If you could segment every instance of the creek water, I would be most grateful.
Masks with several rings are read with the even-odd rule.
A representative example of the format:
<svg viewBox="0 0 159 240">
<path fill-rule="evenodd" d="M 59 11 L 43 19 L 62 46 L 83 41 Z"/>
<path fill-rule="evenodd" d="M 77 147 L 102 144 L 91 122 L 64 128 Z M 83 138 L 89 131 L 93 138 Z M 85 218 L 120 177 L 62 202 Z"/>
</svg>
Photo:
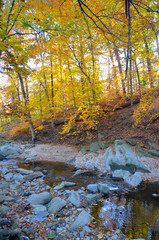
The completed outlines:
<svg viewBox="0 0 159 240">
<path fill-rule="evenodd" d="M 102 202 L 96 203 L 91 206 L 91 213 L 95 220 L 95 226 L 103 231 L 108 231 L 108 229 L 121 229 L 124 234 L 130 239 L 137 239 L 141 238 L 147 240 L 159 240 L 159 198 L 155 198 L 151 195 L 154 193 L 159 193 L 159 183 L 143 184 L 137 189 L 131 191 L 123 184 L 121 182 L 113 181 L 110 176 L 98 176 L 97 172 L 86 172 L 79 176 L 71 177 L 77 169 L 71 166 L 67 166 L 63 163 L 43 161 L 28 163 L 18 162 L 18 166 L 27 169 L 34 169 L 35 167 L 39 167 L 43 170 L 47 170 L 47 174 L 45 179 L 46 183 L 52 187 L 64 181 L 71 181 L 76 183 L 76 186 L 72 189 L 78 189 L 82 187 L 86 187 L 89 183 L 107 183 L 109 186 L 118 187 L 118 190 L 111 192 L 109 198 L 105 198 Z"/>
</svg>

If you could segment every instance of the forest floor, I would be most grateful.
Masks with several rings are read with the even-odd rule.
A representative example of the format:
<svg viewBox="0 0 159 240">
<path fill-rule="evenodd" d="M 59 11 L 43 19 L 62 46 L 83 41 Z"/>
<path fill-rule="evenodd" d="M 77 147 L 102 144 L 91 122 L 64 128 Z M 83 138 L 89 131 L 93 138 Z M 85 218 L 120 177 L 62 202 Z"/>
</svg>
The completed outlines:
<svg viewBox="0 0 159 240">
<path fill-rule="evenodd" d="M 99 120 L 98 126 L 96 131 L 90 131 L 88 136 L 85 132 L 75 135 L 66 135 L 62 136 L 60 133 L 64 125 L 60 123 L 56 125 L 54 131 L 51 127 L 50 121 L 46 120 L 43 124 L 43 129 L 38 132 L 37 137 L 36 143 L 43 143 L 64 144 L 74 146 L 80 146 L 85 144 L 89 144 L 96 141 L 100 140 L 106 142 L 111 142 L 117 139 L 125 139 L 130 138 L 136 141 L 139 146 L 149 149 L 150 147 L 150 142 L 157 144 L 159 144 L 159 119 L 151 123 L 144 122 L 138 126 L 134 126 L 135 121 L 133 115 L 134 111 L 138 105 L 137 103 L 133 106 L 128 106 L 128 107 L 113 111 L 114 112 L 107 113 L 102 117 Z M 12 139 L 22 143 L 26 143 L 31 141 L 31 136 L 29 132 L 22 133 Z"/>
</svg>

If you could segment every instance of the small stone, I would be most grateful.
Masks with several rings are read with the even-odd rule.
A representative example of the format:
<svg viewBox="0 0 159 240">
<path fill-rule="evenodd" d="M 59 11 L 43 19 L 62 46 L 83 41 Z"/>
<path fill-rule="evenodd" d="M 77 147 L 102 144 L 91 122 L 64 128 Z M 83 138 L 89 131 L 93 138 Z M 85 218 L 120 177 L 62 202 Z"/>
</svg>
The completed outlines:
<svg viewBox="0 0 159 240">
<path fill-rule="evenodd" d="M 64 206 L 65 208 L 66 202 L 64 200 L 59 197 L 55 197 L 57 198 L 52 199 L 48 206 L 48 212 L 50 213 L 54 213 L 61 210 Z"/>
<path fill-rule="evenodd" d="M 77 191 L 71 191 L 70 195 L 68 200 L 75 206 L 77 207 L 81 207 L 81 204 L 80 197 Z"/>
<path fill-rule="evenodd" d="M 98 184 L 90 184 L 87 186 L 87 190 L 94 193 L 94 192 L 98 192 Z"/>
<path fill-rule="evenodd" d="M 101 198 L 101 195 L 99 194 L 87 194 L 86 198 L 87 198 L 88 203 L 90 204 L 95 201 L 96 201 Z"/>
<path fill-rule="evenodd" d="M 83 210 L 78 216 L 71 226 L 71 230 L 75 230 L 74 231 L 78 229 L 80 227 L 84 226 L 90 222 L 91 220 L 91 215 L 89 213 L 84 210 Z"/>
<path fill-rule="evenodd" d="M 102 183 L 98 184 L 98 191 L 104 194 L 104 195 L 108 195 L 109 193 L 109 189 L 107 185 L 105 184 L 100 184 Z"/>
</svg>

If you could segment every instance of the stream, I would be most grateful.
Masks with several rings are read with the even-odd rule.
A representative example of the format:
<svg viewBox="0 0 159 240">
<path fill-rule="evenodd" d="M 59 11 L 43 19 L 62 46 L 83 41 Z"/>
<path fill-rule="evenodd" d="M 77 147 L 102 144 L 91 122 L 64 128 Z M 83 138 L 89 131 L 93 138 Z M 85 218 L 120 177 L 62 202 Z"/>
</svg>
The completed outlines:
<svg viewBox="0 0 159 240">
<path fill-rule="evenodd" d="M 90 206 L 92 216 L 95 221 L 95 227 L 103 232 L 107 233 L 109 228 L 115 230 L 119 228 L 128 239 L 159 240 L 159 197 L 153 197 L 152 194 L 155 193 L 159 194 L 159 182 L 155 183 L 143 183 L 139 188 L 132 191 L 131 189 L 126 187 L 122 182 L 118 181 L 113 181 L 110 176 L 104 175 L 98 175 L 98 172 L 94 172 L 88 171 L 74 177 L 71 176 L 78 170 L 72 166 L 68 166 L 63 163 L 57 162 L 39 161 L 27 163 L 20 161 L 10 160 L 12 161 L 6 161 L 6 165 L 9 164 L 18 165 L 18 167 L 30 170 L 32 170 L 38 167 L 40 171 L 45 170 L 47 171 L 45 181 L 49 186 L 53 187 L 59 184 L 63 181 L 68 181 L 75 182 L 77 186 L 70 188 L 76 190 L 82 187 L 86 188 L 88 184 L 101 183 L 107 184 L 110 188 L 114 188 L 114 191 L 110 191 L 109 198 L 102 198 L 102 201 L 96 202 Z M 5 161 L 3 164 L 5 165 Z"/>
</svg>

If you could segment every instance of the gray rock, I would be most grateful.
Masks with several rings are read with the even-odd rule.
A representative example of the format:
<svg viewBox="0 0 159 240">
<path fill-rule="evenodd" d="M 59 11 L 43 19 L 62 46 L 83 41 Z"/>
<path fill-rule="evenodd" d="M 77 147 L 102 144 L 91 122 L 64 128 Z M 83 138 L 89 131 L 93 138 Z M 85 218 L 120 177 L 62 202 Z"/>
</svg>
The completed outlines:
<svg viewBox="0 0 159 240">
<path fill-rule="evenodd" d="M 4 157 L 8 159 L 12 158 L 11 159 L 15 158 L 20 154 L 22 153 L 22 149 L 20 145 L 12 143 L 8 144 L 7 142 L 7 144 L 0 146 L 0 154 L 2 154 L 2 156 L 6 156 Z"/>
<path fill-rule="evenodd" d="M 4 160 L 5 158 L 5 156 L 4 155 L 0 153 L 0 161 Z"/>
<path fill-rule="evenodd" d="M 41 192 L 43 193 L 36 194 L 32 194 L 28 199 L 28 204 L 32 205 L 30 206 L 35 205 L 42 205 L 46 204 L 50 202 L 52 198 L 51 194 L 47 192 Z"/>
<path fill-rule="evenodd" d="M 108 195 L 109 193 L 109 189 L 107 185 L 105 184 L 99 183 L 98 186 L 98 191 L 104 194 L 104 195 Z"/>
<path fill-rule="evenodd" d="M 71 226 L 71 228 L 70 226 L 71 230 L 76 231 L 79 227 L 83 227 L 84 226 L 90 222 L 91 222 L 91 216 L 88 212 L 87 213 L 84 209 L 78 216 Z"/>
<path fill-rule="evenodd" d="M 159 151 L 155 150 L 148 150 L 148 153 L 154 156 L 155 156 L 159 157 Z"/>
<path fill-rule="evenodd" d="M 74 177 L 81 174 L 83 172 L 81 171 L 83 170 L 79 169 L 71 176 Z"/>
<path fill-rule="evenodd" d="M 10 184 L 6 182 L 2 181 L 4 182 L 0 182 L 0 189 L 3 189 L 10 188 Z"/>
<path fill-rule="evenodd" d="M 137 144 L 138 143 L 134 140 L 130 138 L 128 138 L 127 137 L 126 142 L 133 146 L 136 146 Z"/>
<path fill-rule="evenodd" d="M 13 174 L 12 173 L 8 173 L 4 175 L 5 180 L 7 181 L 11 181 L 12 177 L 13 179 Z"/>
<path fill-rule="evenodd" d="M 136 173 L 132 175 L 125 179 L 125 183 L 132 186 L 132 187 L 136 187 L 142 182 L 141 173 L 140 172 L 136 172 Z"/>
<path fill-rule="evenodd" d="M 28 175 L 32 173 L 34 172 L 32 170 L 28 170 L 21 168 L 17 168 L 16 171 L 23 175 Z"/>
<path fill-rule="evenodd" d="M 12 197 L 4 195 L 0 195 L 0 203 L 5 202 L 15 201 L 16 200 Z"/>
<path fill-rule="evenodd" d="M 68 166 L 73 164 L 76 160 L 75 158 L 74 158 L 70 160 L 65 163 L 65 165 L 67 165 Z"/>
<path fill-rule="evenodd" d="M 5 206 L 1 206 L 0 209 L 0 216 L 2 216 L 13 209 L 10 208 Z"/>
<path fill-rule="evenodd" d="M 99 194 L 87 194 L 86 198 L 87 198 L 88 203 L 90 204 L 95 201 L 96 201 L 101 198 L 101 195 Z"/>
<path fill-rule="evenodd" d="M 115 170 L 112 175 L 112 178 L 119 180 L 121 180 L 126 179 L 129 175 L 130 177 L 130 172 L 125 170 L 119 169 L 120 170 Z"/>
<path fill-rule="evenodd" d="M 115 150 L 116 152 L 115 156 L 112 157 L 109 162 L 109 167 L 110 165 L 111 170 L 121 169 L 125 170 L 126 166 L 125 167 L 125 163 L 122 159 L 121 154 L 119 150 L 119 149 L 116 148 Z"/>
<path fill-rule="evenodd" d="M 36 221 L 41 222 L 43 222 L 47 220 L 47 215 L 48 217 L 49 213 L 45 211 L 41 211 L 43 212 L 37 212 L 37 213 L 31 221 L 31 223 Z"/>
<path fill-rule="evenodd" d="M 52 199 L 48 206 L 48 212 L 51 213 L 57 213 L 55 212 L 60 211 L 64 206 L 65 208 L 66 202 L 64 200 L 59 197 L 55 197 L 57 198 Z"/>
<path fill-rule="evenodd" d="M 43 173 L 41 172 L 34 172 L 28 175 L 24 176 L 24 179 L 28 181 L 31 181 L 38 178 L 44 177 Z"/>
<path fill-rule="evenodd" d="M 72 187 L 76 185 L 76 184 L 72 182 L 67 182 L 65 181 L 63 182 L 59 185 L 56 186 L 52 189 L 57 190 L 59 190 L 65 187 Z"/>
<path fill-rule="evenodd" d="M 47 210 L 47 208 L 45 206 L 41 205 L 35 205 L 32 207 L 35 207 L 33 210 L 34 213 L 43 212 Z"/>
<path fill-rule="evenodd" d="M 87 190 L 93 193 L 96 192 L 98 192 L 98 184 L 90 184 L 87 186 Z"/>
<path fill-rule="evenodd" d="M 107 149 L 104 154 L 103 157 L 106 161 L 106 169 L 109 170 L 110 170 L 110 161 L 112 160 L 113 156 L 113 151 L 112 147 L 111 147 L 107 148 Z"/>
<path fill-rule="evenodd" d="M 68 200 L 75 206 L 77 207 L 81 207 L 81 204 L 80 197 L 77 191 L 71 191 L 70 195 Z"/>
<path fill-rule="evenodd" d="M 23 183 L 23 175 L 19 174 L 17 174 L 13 176 L 13 179 L 18 181 L 22 181 Z"/>
<path fill-rule="evenodd" d="M 94 152 L 94 153 L 98 152 L 101 148 L 100 144 L 98 143 L 100 142 L 95 142 L 91 144 L 90 147 L 90 152 Z"/>
<path fill-rule="evenodd" d="M 41 169 L 41 167 L 36 167 L 32 170 L 35 172 L 36 171 L 40 171 Z"/>
</svg>

